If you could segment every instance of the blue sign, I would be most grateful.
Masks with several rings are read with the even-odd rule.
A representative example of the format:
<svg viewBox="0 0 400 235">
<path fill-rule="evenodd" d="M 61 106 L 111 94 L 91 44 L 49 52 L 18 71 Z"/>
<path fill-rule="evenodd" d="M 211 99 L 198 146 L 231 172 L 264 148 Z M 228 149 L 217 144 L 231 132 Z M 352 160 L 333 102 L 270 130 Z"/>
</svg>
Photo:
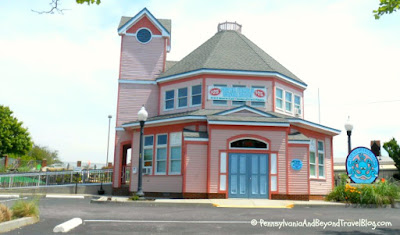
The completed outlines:
<svg viewBox="0 0 400 235">
<path fill-rule="evenodd" d="M 379 162 L 377 158 L 373 152 L 369 149 L 364 147 L 360 147 L 353 149 L 347 157 L 346 162 L 346 170 L 349 177 L 354 183 L 363 184 L 369 184 L 375 181 L 379 174 Z"/>
<path fill-rule="evenodd" d="M 291 161 L 291 165 L 292 169 L 296 170 L 300 170 L 302 168 L 303 164 L 301 160 L 299 159 L 294 159 Z"/>
<path fill-rule="evenodd" d="M 257 88 L 235 87 L 227 87 L 209 86 L 208 89 L 208 99 L 211 100 L 222 100 L 245 101 L 266 102 L 266 97 L 267 93 L 266 88 Z"/>
</svg>

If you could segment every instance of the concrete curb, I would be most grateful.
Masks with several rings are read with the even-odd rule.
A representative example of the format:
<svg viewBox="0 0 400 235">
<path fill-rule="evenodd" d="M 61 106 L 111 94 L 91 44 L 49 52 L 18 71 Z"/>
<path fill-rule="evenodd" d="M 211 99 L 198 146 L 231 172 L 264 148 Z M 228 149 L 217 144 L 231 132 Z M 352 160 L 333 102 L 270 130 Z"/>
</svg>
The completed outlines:
<svg viewBox="0 0 400 235">
<path fill-rule="evenodd" d="M 37 223 L 41 219 L 34 217 L 23 217 L 25 218 L 21 218 L 5 222 L 1 223 L 0 224 L 0 233 L 3 233 L 8 232 L 21 227 Z"/>
<path fill-rule="evenodd" d="M 164 206 L 168 207 L 185 206 L 208 207 L 213 207 L 212 203 L 183 203 L 165 202 L 145 201 L 130 201 L 132 200 L 127 201 L 123 201 L 107 200 L 106 201 L 102 200 L 95 199 L 91 199 L 90 203 L 97 204 L 109 203 L 113 203 L 120 204 L 127 203 L 138 206 L 147 207 L 151 207 Z"/>
<path fill-rule="evenodd" d="M 56 226 L 53 230 L 54 233 L 60 232 L 64 233 L 68 232 L 73 229 L 77 227 L 83 223 L 82 219 L 80 218 L 74 218 L 72 219 L 67 221 L 61 224 Z"/>
</svg>

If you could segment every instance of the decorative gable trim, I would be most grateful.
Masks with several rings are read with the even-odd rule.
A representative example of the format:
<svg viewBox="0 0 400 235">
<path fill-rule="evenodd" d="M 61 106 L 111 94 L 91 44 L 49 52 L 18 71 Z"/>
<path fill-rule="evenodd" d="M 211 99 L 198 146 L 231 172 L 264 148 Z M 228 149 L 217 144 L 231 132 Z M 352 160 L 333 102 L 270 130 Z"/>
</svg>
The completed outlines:
<svg viewBox="0 0 400 235">
<path fill-rule="evenodd" d="M 133 24 L 139 20 L 145 15 L 146 15 L 151 22 L 161 31 L 161 35 L 164 37 L 166 37 L 170 38 L 170 34 L 166 29 L 147 9 L 148 8 L 145 8 L 142 10 L 122 26 L 118 29 L 118 34 L 126 34 L 126 32 L 132 25 Z"/>
<path fill-rule="evenodd" d="M 262 111 L 246 105 L 245 105 L 232 109 L 224 111 L 214 114 L 215 115 L 220 115 L 224 116 L 230 114 L 231 114 L 245 110 L 246 111 L 248 111 L 257 114 L 261 116 L 270 118 L 271 117 L 276 117 L 274 116 L 269 114 Z"/>
</svg>

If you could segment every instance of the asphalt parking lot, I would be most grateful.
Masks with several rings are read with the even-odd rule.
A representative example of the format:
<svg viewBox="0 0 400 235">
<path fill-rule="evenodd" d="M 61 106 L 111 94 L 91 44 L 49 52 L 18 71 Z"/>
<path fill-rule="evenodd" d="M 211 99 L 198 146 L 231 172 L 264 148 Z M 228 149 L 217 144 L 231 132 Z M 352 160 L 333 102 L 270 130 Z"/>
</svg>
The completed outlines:
<svg viewBox="0 0 400 235">
<path fill-rule="evenodd" d="M 90 198 L 80 199 L 44 198 L 40 199 L 40 223 L 18 229 L 8 234 L 53 234 L 54 227 L 73 218 L 79 218 L 83 219 L 83 224 L 71 230 L 68 234 L 155 234 L 159 233 L 170 234 L 192 233 L 197 234 L 263 234 L 267 233 L 278 234 L 326 234 L 400 234 L 400 209 L 382 208 L 377 209 L 365 208 L 325 207 L 310 208 L 304 207 L 289 209 L 266 209 L 218 208 L 207 205 L 146 205 L 134 203 L 90 203 Z M 388 222 L 392 225 L 373 228 L 373 224 L 382 221 Z M 322 222 L 330 223 L 324 229 Z M 305 222 L 309 223 L 307 227 L 300 224 Z M 353 223 L 357 221 L 362 222 L 357 226 Z"/>
</svg>

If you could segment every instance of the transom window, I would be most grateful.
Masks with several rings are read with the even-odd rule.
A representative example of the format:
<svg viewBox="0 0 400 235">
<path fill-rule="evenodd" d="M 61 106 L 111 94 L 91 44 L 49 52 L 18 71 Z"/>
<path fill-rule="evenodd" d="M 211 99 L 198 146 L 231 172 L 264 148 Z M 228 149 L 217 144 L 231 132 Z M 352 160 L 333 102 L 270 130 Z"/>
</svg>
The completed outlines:
<svg viewBox="0 0 400 235">
<path fill-rule="evenodd" d="M 230 143 L 230 148 L 249 148 L 264 149 L 268 149 L 268 144 L 264 142 L 254 139 L 241 139 Z"/>
</svg>

